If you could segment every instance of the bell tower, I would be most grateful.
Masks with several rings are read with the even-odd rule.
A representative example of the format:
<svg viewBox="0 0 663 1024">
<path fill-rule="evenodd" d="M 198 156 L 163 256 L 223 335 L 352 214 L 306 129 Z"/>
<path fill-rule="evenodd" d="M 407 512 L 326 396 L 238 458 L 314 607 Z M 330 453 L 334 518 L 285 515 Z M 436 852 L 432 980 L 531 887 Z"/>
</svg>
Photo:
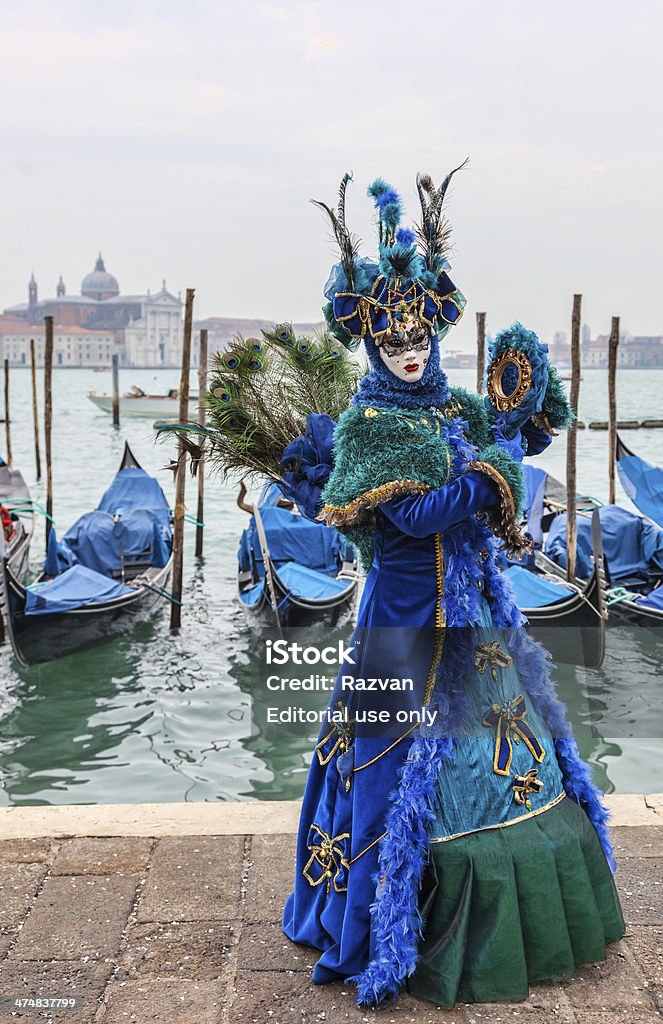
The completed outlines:
<svg viewBox="0 0 663 1024">
<path fill-rule="evenodd" d="M 31 312 L 35 309 L 38 299 L 38 287 L 33 272 L 28 286 L 29 301 L 28 305 Z"/>
</svg>

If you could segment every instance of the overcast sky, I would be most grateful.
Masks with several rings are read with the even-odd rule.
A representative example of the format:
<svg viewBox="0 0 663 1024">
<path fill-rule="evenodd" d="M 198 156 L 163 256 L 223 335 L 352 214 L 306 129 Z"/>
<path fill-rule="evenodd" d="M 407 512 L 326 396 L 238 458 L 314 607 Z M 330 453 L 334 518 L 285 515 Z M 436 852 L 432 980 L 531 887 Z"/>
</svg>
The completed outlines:
<svg viewBox="0 0 663 1024">
<path fill-rule="evenodd" d="M 475 310 L 486 309 L 491 332 L 518 317 L 546 338 L 557 328 L 567 329 L 574 290 L 585 294 L 584 318 L 596 333 L 606 332 L 615 313 L 633 333 L 663 333 L 663 295 L 660 252 L 663 236 L 663 181 L 660 53 L 663 13 L 659 0 L 559 0 L 555 3 L 421 0 L 416 4 L 362 0 L 242 4 L 225 0 L 117 0 L 104 4 L 67 0 L 2 2 L 0 128 L 4 150 L 0 306 L 24 300 L 33 269 L 43 298 L 54 293 L 59 273 L 73 293 L 101 250 L 123 293 L 158 289 L 164 276 L 171 291 L 196 287 L 196 315 L 259 316 L 277 320 L 319 318 L 322 287 L 334 255 L 323 216 L 307 203 L 310 197 L 333 200 L 343 171 L 354 171 L 347 218 L 372 254 L 376 239 L 366 187 L 379 174 L 400 189 L 410 217 L 418 216 L 414 177 L 419 169 L 438 179 L 468 155 L 471 165 L 457 177 L 447 210 L 455 230 L 454 279 L 469 298 L 468 312 L 453 345 L 472 344 Z"/>
</svg>

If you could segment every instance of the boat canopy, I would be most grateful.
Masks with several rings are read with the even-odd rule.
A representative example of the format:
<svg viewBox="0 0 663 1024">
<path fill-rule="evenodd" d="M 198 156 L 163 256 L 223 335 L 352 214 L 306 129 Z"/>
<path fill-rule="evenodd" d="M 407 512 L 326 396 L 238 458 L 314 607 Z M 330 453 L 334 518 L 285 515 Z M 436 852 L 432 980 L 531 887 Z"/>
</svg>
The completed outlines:
<svg viewBox="0 0 663 1024">
<path fill-rule="evenodd" d="M 121 583 L 80 564 L 75 564 L 50 581 L 31 584 L 26 590 L 25 615 L 32 616 L 65 612 L 88 605 L 108 601 L 132 592 L 130 588 Z"/>
<path fill-rule="evenodd" d="M 663 574 L 663 529 L 646 519 L 616 505 L 606 505 L 599 509 L 604 555 L 612 582 L 625 584 L 629 579 L 635 581 L 649 580 L 653 574 Z M 581 578 L 587 578 L 592 572 L 591 518 L 579 516 L 577 522 L 577 575 Z M 545 553 L 560 566 L 566 567 L 566 514 L 560 514 L 552 522 L 546 543 Z"/>
<path fill-rule="evenodd" d="M 575 594 L 575 590 L 560 582 L 553 582 L 523 567 L 516 565 L 512 565 L 503 572 L 513 588 L 517 606 L 522 609 L 530 609 L 539 608 L 560 602 Z"/>
<path fill-rule="evenodd" d="M 536 546 L 540 548 L 543 542 L 542 520 L 548 475 L 546 471 L 526 462 L 523 467 L 525 490 L 523 509 L 526 520 L 526 530 Z"/>
<path fill-rule="evenodd" d="M 659 611 L 663 612 L 663 585 L 659 585 L 649 593 L 638 597 L 634 600 L 636 604 L 653 608 Z"/>
<path fill-rule="evenodd" d="M 272 562 L 279 573 L 287 563 L 298 563 L 316 572 L 335 577 L 344 560 L 353 561 L 355 551 L 350 544 L 336 529 L 311 521 L 284 508 L 274 507 L 261 507 L 261 516 Z M 239 571 L 248 571 L 255 568 L 258 577 L 264 577 L 264 566 L 255 522 L 252 517 L 249 527 L 243 531 L 238 552 Z"/>
<path fill-rule="evenodd" d="M 663 469 L 647 462 L 643 459 L 631 453 L 618 455 L 617 468 L 624 491 L 638 509 L 663 528 Z"/>
<path fill-rule="evenodd" d="M 50 530 L 48 550 L 44 566 L 44 576 L 55 577 L 64 573 L 73 566 L 82 566 L 103 577 L 116 577 L 126 570 L 151 567 L 162 568 L 168 563 L 172 547 L 172 535 L 168 505 L 164 494 L 158 482 L 138 466 L 128 466 L 118 471 L 96 509 L 81 516 L 58 541 L 54 530 Z"/>
<path fill-rule="evenodd" d="M 52 576 L 71 566 L 78 564 L 85 566 L 105 576 L 112 576 L 137 563 L 160 568 L 165 566 L 170 556 L 170 544 L 157 514 L 150 509 L 143 508 L 130 511 L 120 516 L 114 516 L 107 512 L 96 510 L 85 514 L 78 519 L 59 542 L 49 540 L 49 551 L 44 567 L 45 574 Z"/>
</svg>

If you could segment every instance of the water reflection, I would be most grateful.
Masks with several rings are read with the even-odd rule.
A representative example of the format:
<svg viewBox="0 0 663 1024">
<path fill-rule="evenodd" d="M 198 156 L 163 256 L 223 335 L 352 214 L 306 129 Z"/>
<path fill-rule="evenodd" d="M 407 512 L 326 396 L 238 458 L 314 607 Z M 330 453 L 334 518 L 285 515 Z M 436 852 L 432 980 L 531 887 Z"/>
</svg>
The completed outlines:
<svg viewBox="0 0 663 1024">
<path fill-rule="evenodd" d="M 19 670 L 5 647 L 0 655 L 0 803 L 19 804 L 140 802 L 292 798 L 301 796 L 317 728 L 267 723 L 266 707 L 274 702 L 265 688 L 261 649 L 235 601 L 235 551 L 246 516 L 236 508 L 234 490 L 213 479 L 206 488 L 206 559 L 196 563 L 192 553 L 193 531 L 188 532 L 185 550 L 185 602 L 182 631 L 176 638 L 169 634 L 167 607 L 155 622 L 116 642 L 29 670 Z M 663 790 L 663 641 L 647 631 L 613 625 L 608 629 L 606 662 L 599 671 L 562 670 L 558 673 L 560 694 L 567 702 L 583 756 L 592 762 L 600 786 L 626 793 Z M 154 447 L 152 424 L 128 419 L 117 432 L 84 395 L 100 381 L 90 370 L 55 372 L 54 482 L 57 527 L 64 530 L 80 513 L 94 506 L 116 469 L 125 438 L 172 498 L 172 475 L 161 471 L 172 453 L 168 446 Z M 30 475 L 33 467 L 30 374 L 17 371 L 12 377 L 14 417 L 14 462 Z M 579 435 L 580 488 L 604 498 L 607 435 L 586 430 Z M 622 415 L 636 415 L 628 401 L 637 403 L 639 415 L 655 416 L 660 400 L 660 375 L 633 372 L 620 375 Z M 585 373 L 581 416 L 605 419 L 605 374 Z M 171 371 L 123 371 L 122 387 L 133 383 L 160 392 L 177 383 Z M 561 437 L 540 463 L 558 476 L 564 474 L 564 441 Z M 656 461 L 661 432 L 639 431 L 638 451 Z M 304 708 L 324 707 L 326 694 L 302 691 Z M 38 564 L 44 523 L 37 523 L 32 551 Z M 454 373 L 454 384 L 471 385 L 471 374 Z M 43 486 L 30 481 L 36 501 L 44 501 Z"/>
</svg>

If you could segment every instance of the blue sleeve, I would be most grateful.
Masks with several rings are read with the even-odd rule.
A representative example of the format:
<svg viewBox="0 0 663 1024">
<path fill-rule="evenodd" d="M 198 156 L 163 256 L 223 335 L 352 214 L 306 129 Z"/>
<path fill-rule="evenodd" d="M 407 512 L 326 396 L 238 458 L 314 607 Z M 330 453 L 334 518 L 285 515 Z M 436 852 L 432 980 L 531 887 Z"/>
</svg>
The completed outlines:
<svg viewBox="0 0 663 1024">
<path fill-rule="evenodd" d="M 392 499 L 379 505 L 385 516 L 402 532 L 413 537 L 424 537 L 448 529 L 474 514 L 498 503 L 498 494 L 495 484 L 483 473 L 473 470 L 467 472 L 451 483 L 423 495 Z"/>
</svg>

